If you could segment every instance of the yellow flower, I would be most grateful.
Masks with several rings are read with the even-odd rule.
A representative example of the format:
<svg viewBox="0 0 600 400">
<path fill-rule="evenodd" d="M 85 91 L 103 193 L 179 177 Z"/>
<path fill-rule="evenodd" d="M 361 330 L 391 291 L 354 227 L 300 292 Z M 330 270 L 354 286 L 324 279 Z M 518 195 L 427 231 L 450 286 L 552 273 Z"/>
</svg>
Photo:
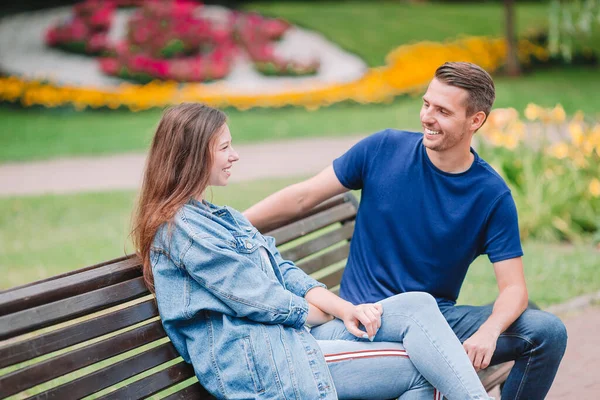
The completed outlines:
<svg viewBox="0 0 600 400">
<path fill-rule="evenodd" d="M 583 122 L 584 120 L 584 113 L 580 110 L 576 112 L 573 117 L 573 121 L 578 122 Z"/>
<path fill-rule="evenodd" d="M 512 150 L 516 148 L 518 143 L 518 138 L 514 135 L 506 135 L 504 141 L 504 146 L 509 149 Z"/>
<path fill-rule="evenodd" d="M 567 157 L 569 154 L 569 149 L 568 144 L 560 142 L 562 143 L 557 143 L 553 145 L 548 149 L 548 153 L 553 156 L 559 159 L 563 159 Z"/>
<path fill-rule="evenodd" d="M 600 182 L 597 178 L 593 178 L 595 179 L 592 179 L 588 187 L 588 189 L 591 195 L 595 197 L 600 197 Z"/>
<path fill-rule="evenodd" d="M 554 122 L 560 123 L 564 122 L 566 118 L 566 114 L 562 106 L 563 105 L 557 104 L 554 108 L 551 113 Z"/>
<path fill-rule="evenodd" d="M 573 143 L 578 147 L 582 144 L 584 136 L 583 134 L 583 130 L 581 124 L 576 122 L 571 122 L 568 127 L 568 130 L 571 136 L 572 140 Z"/>
<path fill-rule="evenodd" d="M 533 103 L 529 103 L 526 108 L 524 112 L 526 118 L 531 121 L 534 121 L 540 118 L 541 112 L 541 108 Z"/>
</svg>

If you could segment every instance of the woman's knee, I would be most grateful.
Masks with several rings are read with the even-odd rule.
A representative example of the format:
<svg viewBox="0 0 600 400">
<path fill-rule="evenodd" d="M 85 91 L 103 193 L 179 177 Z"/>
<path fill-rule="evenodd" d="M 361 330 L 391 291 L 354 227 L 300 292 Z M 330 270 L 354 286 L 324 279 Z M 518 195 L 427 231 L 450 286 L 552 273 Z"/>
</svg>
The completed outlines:
<svg viewBox="0 0 600 400">
<path fill-rule="evenodd" d="M 434 311 L 439 311 L 435 298 L 427 292 L 408 292 L 399 294 L 386 299 L 381 302 L 384 308 L 384 314 L 386 309 L 405 312 L 411 314 L 417 312 Z"/>
</svg>

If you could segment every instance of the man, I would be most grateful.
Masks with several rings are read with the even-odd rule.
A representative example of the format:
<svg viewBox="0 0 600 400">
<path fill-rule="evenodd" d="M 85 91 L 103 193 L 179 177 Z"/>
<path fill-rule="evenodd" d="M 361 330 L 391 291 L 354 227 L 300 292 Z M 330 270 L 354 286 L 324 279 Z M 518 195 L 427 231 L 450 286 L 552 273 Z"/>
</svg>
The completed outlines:
<svg viewBox="0 0 600 400">
<path fill-rule="evenodd" d="M 365 138 L 316 176 L 305 181 L 288 187 L 262 201 L 245 212 L 250 221 L 259 228 L 278 220 L 285 220 L 333 196 L 349 190 L 363 189 L 347 266 L 342 280 L 340 296 L 354 303 L 374 302 L 398 293 L 423 290 L 436 297 L 440 309 L 463 345 L 476 370 L 513 359 L 515 364 L 504 386 L 502 397 L 506 399 L 543 399 L 550 388 L 566 347 L 566 329 L 559 319 L 547 312 L 527 309 L 528 295 L 524 277 L 516 208 L 509 189 L 502 179 L 471 147 L 472 136 L 485 123 L 496 94 L 490 75 L 473 63 L 451 62 L 439 67 L 424 96 L 420 117 L 424 134 L 388 129 Z M 487 254 L 494 268 L 499 294 L 493 306 L 454 306 L 469 265 L 481 254 Z M 332 338 L 336 332 L 320 332 L 317 327 L 315 335 Z"/>
</svg>

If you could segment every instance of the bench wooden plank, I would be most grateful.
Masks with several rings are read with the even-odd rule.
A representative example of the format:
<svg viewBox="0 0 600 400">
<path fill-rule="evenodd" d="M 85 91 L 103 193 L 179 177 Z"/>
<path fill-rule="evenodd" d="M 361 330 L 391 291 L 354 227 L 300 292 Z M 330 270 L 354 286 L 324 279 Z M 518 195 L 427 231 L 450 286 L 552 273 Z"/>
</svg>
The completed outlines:
<svg viewBox="0 0 600 400">
<path fill-rule="evenodd" d="M 0 398 L 8 396 L 76 370 L 152 342 L 166 336 L 160 320 L 148 324 L 107 339 L 49 359 L 34 365 L 23 368 L 9 374 L 0 377 Z"/>
<path fill-rule="evenodd" d="M 70 326 L 60 329 L 32 338 L 0 347 L 0 368 L 38 357 L 45 354 L 71 346 L 138 323 L 158 315 L 158 310 L 154 298 L 141 303 Z"/>
<path fill-rule="evenodd" d="M 144 283 L 143 278 L 139 277 L 128 281 L 54 302 L 0 317 L 0 340 L 2 340 L 39 329 L 103 309 L 134 299 L 149 293 Z"/>
<path fill-rule="evenodd" d="M 302 219 L 306 218 L 344 203 L 356 204 L 356 208 L 358 208 L 358 203 L 353 203 L 353 199 L 356 200 L 354 196 L 350 193 L 346 193 L 344 194 L 338 195 L 321 203 L 305 213 L 294 217 L 288 220 L 272 223 L 265 226 L 261 229 L 261 233 L 271 236 L 273 236 L 272 232 L 277 229 L 291 224 Z"/>
<path fill-rule="evenodd" d="M 141 276 L 140 262 L 137 256 L 112 263 L 102 264 L 98 267 L 92 267 L 70 273 L 59 279 L 50 279 L 40 282 L 0 292 L 0 316 L 6 315 L 38 306 L 61 300 L 98 289 Z"/>
<path fill-rule="evenodd" d="M 319 279 L 320 282 L 324 284 L 329 288 L 333 287 L 339 284 L 345 268 L 341 268 L 324 277 Z"/>
<path fill-rule="evenodd" d="M 299 267 L 308 274 L 315 272 L 323 268 L 345 259 L 348 257 L 350 246 L 348 242 L 343 245 L 309 260 L 299 262 L 297 265 Z"/>
<path fill-rule="evenodd" d="M 214 399 L 216 400 L 216 398 L 212 396 L 201 386 L 199 382 L 197 382 L 169 396 L 164 398 L 164 400 L 188 400 L 207 399 L 209 400 Z"/>
<path fill-rule="evenodd" d="M 35 400 L 50 399 L 81 398 L 111 386 L 126 379 L 164 363 L 179 357 L 177 352 L 170 341 L 161 345 L 121 361 L 62 385 L 36 395 L 30 398 Z"/>
<path fill-rule="evenodd" d="M 490 391 L 495 387 L 504 382 L 505 382 L 514 364 L 514 361 L 510 361 L 504 363 L 492 366 L 478 372 L 479 377 L 486 391 Z"/>
<path fill-rule="evenodd" d="M 193 366 L 183 361 L 163 370 L 162 370 L 105 395 L 96 400 L 103 400 L 112 399 L 116 400 L 127 399 L 139 399 L 147 397 L 194 376 Z M 204 397 L 196 397 L 204 399 Z"/>
<path fill-rule="evenodd" d="M 281 245 L 312 232 L 337 222 L 341 222 L 353 218 L 356 214 L 356 209 L 351 203 L 343 203 L 325 211 L 313 215 L 272 231 L 269 234 L 275 238 L 277 245 Z"/>
<path fill-rule="evenodd" d="M 305 242 L 295 247 L 282 251 L 281 254 L 284 259 L 296 262 L 310 255 L 314 254 L 335 244 L 344 240 L 349 240 L 352 236 L 354 228 L 354 221 L 342 225 L 339 229 L 329 232 Z"/>
</svg>

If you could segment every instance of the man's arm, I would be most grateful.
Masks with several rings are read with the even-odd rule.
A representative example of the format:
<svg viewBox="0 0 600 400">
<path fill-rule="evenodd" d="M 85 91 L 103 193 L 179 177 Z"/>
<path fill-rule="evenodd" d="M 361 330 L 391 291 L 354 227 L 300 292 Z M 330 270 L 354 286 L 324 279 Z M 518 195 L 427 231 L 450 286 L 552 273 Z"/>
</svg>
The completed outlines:
<svg viewBox="0 0 600 400">
<path fill-rule="evenodd" d="M 271 226 L 277 223 L 286 221 L 310 209 L 320 203 L 336 195 L 349 191 L 339 182 L 331 164 L 317 175 L 302 182 L 291 185 L 271 195 L 243 212 L 250 222 L 261 231 L 267 230 Z"/>
<path fill-rule="evenodd" d="M 518 257 L 497 262 L 493 264 L 499 290 L 499 294 L 494 304 L 493 311 L 491 315 L 471 337 L 465 341 L 463 345 L 476 370 L 483 369 L 488 366 L 495 350 L 498 337 L 521 315 L 528 305 L 528 295 L 524 276 L 522 258 Z"/>
</svg>

